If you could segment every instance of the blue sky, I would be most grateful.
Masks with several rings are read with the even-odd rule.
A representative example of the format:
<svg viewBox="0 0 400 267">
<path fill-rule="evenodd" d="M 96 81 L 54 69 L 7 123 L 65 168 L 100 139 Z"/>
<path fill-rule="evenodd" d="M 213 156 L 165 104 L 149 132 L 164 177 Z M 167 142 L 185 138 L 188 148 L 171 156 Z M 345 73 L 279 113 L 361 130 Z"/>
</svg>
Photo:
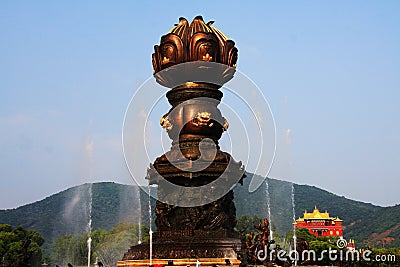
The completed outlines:
<svg viewBox="0 0 400 267">
<path fill-rule="evenodd" d="M 396 1 L 264 1 L 256 2 L 216 1 L 143 3 L 131 1 L 0 1 L 0 178 L 0 209 L 11 208 L 38 200 L 71 186 L 91 181 L 110 181 L 133 184 L 124 162 L 121 145 L 122 126 L 125 110 L 135 90 L 152 75 L 151 56 L 153 47 L 182 15 L 190 21 L 200 13 L 206 21 L 216 20 L 214 25 L 235 41 L 239 51 L 238 69 L 252 79 L 262 90 L 270 104 L 276 120 L 278 139 L 277 161 L 270 176 L 303 184 L 314 185 L 346 197 L 382 205 L 399 204 L 400 166 L 400 108 L 398 101 L 400 94 L 400 3 Z M 286 130 L 290 129 L 290 146 L 283 143 Z M 93 152 L 88 153 L 88 147 L 93 148 Z"/>
</svg>

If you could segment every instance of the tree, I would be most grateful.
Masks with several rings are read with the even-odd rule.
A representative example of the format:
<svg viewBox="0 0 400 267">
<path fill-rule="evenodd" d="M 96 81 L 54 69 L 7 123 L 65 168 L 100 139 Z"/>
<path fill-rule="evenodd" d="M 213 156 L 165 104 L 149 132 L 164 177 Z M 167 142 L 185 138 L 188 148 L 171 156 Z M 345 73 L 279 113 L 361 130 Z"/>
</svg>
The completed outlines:
<svg viewBox="0 0 400 267">
<path fill-rule="evenodd" d="M 297 228 L 296 231 L 296 236 L 298 237 L 302 237 L 309 243 L 313 241 L 317 240 L 317 237 L 311 234 L 308 230 L 309 229 L 303 228 Z M 289 234 L 292 236 L 293 231 Z"/>
<path fill-rule="evenodd" d="M 97 257 L 106 266 L 116 266 L 117 261 L 122 259 L 124 252 L 126 252 L 129 247 L 138 243 L 138 236 L 139 226 L 131 223 L 121 222 L 108 231 L 102 229 L 98 229 L 92 232 L 90 236 L 92 240 L 91 245 L 91 249 L 92 253 L 91 258 L 91 262 L 94 262 Z M 83 233 L 81 236 L 69 235 L 68 234 L 61 236 L 54 240 L 51 246 L 51 263 L 65 266 L 69 263 L 76 265 L 86 265 L 88 260 L 88 249 L 87 245 L 88 233 Z M 148 230 L 145 226 L 141 226 L 142 236 L 142 241 L 148 240 Z"/>
<path fill-rule="evenodd" d="M 42 259 L 42 251 L 41 246 L 43 245 L 44 241 L 43 237 L 37 232 L 32 230 L 27 230 L 19 226 L 13 229 L 11 225 L 4 224 L 0 224 L 0 257 L 2 261 L 3 266 L 8 266 L 12 267 L 16 266 L 20 267 L 27 266 L 40 266 Z"/>
<path fill-rule="evenodd" d="M 51 261 L 56 264 L 61 266 L 65 266 L 69 263 L 76 264 L 80 264 L 80 259 L 81 257 L 79 248 L 80 242 L 79 237 L 72 235 L 66 234 L 61 236 L 54 240 L 51 246 Z"/>
<path fill-rule="evenodd" d="M 246 214 L 246 215 L 241 216 L 237 221 L 237 224 L 235 229 L 240 232 L 240 231 L 244 231 L 246 233 L 244 234 L 249 234 L 251 232 L 255 232 L 259 231 L 254 227 L 260 222 L 260 218 L 255 215 L 252 218 L 251 216 Z"/>
<path fill-rule="evenodd" d="M 123 222 L 118 224 L 108 232 L 104 237 L 102 241 L 96 245 L 93 256 L 96 257 L 103 262 L 106 266 L 116 266 L 117 261 L 122 259 L 123 255 L 129 247 L 138 243 L 138 237 L 139 225 Z M 148 229 L 142 225 L 141 232 L 145 233 L 143 241 L 147 239 L 148 237 L 147 233 Z"/>
</svg>

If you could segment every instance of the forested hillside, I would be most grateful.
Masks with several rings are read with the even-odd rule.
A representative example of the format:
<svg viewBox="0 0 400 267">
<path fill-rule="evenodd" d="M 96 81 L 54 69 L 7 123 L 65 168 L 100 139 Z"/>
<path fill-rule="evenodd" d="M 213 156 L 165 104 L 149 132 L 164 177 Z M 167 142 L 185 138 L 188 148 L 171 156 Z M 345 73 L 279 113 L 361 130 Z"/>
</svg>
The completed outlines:
<svg viewBox="0 0 400 267">
<path fill-rule="evenodd" d="M 90 188 L 92 191 L 92 229 L 104 229 L 109 230 L 120 222 L 126 222 L 145 225 L 149 225 L 148 212 L 148 198 L 145 187 L 142 191 L 137 186 L 124 185 L 108 182 L 76 186 L 50 196 L 40 201 L 9 210 L 0 210 L 0 223 L 32 229 L 42 234 L 46 241 L 44 245 L 45 247 L 62 234 L 81 234 L 86 231 L 89 218 Z M 302 216 L 305 209 L 310 211 L 316 206 L 322 211 L 327 210 L 333 216 L 338 216 L 343 220 L 345 237 L 355 239 L 359 243 L 374 245 L 384 244 L 391 246 L 400 246 L 400 206 L 388 207 L 381 207 L 370 204 L 352 200 L 331 193 L 313 186 L 294 184 L 294 193 L 296 217 Z M 271 221 L 279 234 L 284 235 L 292 229 L 293 216 L 292 205 L 292 183 L 273 179 L 268 179 L 270 198 Z M 268 217 L 266 187 L 264 182 L 256 191 L 249 193 L 248 188 L 252 174 L 248 174 L 243 186 L 239 185 L 235 187 L 235 203 L 238 217 L 246 214 L 261 217 Z M 152 207 L 155 203 L 155 199 L 151 199 Z"/>
</svg>

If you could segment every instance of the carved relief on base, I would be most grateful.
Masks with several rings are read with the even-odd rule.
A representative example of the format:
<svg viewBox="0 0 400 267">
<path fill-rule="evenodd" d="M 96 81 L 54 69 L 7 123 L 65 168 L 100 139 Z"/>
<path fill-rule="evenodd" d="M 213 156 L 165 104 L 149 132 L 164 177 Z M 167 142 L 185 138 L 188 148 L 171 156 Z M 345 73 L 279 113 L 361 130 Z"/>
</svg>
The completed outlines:
<svg viewBox="0 0 400 267">
<path fill-rule="evenodd" d="M 200 230 L 207 232 L 209 231 L 214 232 L 214 231 L 223 230 L 229 233 L 234 233 L 233 229 L 236 224 L 236 210 L 233 201 L 233 191 L 230 192 L 218 200 L 203 206 L 191 207 L 178 207 L 170 205 L 157 201 L 155 209 L 156 217 L 156 224 L 158 232 L 168 231 L 185 230 L 191 231 Z"/>
<path fill-rule="evenodd" d="M 162 239 L 154 242 L 152 254 L 154 259 L 176 259 L 192 257 L 193 258 L 237 258 L 237 256 L 241 246 L 239 239 L 227 238 L 224 239 L 212 238 L 185 238 L 183 239 L 177 239 L 173 240 L 169 239 Z M 149 259 L 149 243 L 143 243 L 143 244 L 132 246 L 124 256 L 122 260 L 132 260 Z"/>
</svg>

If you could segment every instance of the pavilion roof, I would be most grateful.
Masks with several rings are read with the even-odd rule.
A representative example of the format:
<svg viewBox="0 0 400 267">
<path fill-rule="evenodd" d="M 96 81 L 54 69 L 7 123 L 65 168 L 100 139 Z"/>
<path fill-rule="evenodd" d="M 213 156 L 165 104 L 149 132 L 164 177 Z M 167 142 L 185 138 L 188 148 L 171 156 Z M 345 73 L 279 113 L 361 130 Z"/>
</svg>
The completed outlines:
<svg viewBox="0 0 400 267">
<path fill-rule="evenodd" d="M 323 212 L 320 212 L 316 206 L 315 207 L 313 211 L 314 212 L 309 213 L 306 211 L 305 210 L 303 218 L 300 218 L 295 221 L 298 222 L 299 222 L 307 220 L 332 220 L 337 222 L 342 221 L 339 217 L 331 217 L 327 211 Z"/>
</svg>

